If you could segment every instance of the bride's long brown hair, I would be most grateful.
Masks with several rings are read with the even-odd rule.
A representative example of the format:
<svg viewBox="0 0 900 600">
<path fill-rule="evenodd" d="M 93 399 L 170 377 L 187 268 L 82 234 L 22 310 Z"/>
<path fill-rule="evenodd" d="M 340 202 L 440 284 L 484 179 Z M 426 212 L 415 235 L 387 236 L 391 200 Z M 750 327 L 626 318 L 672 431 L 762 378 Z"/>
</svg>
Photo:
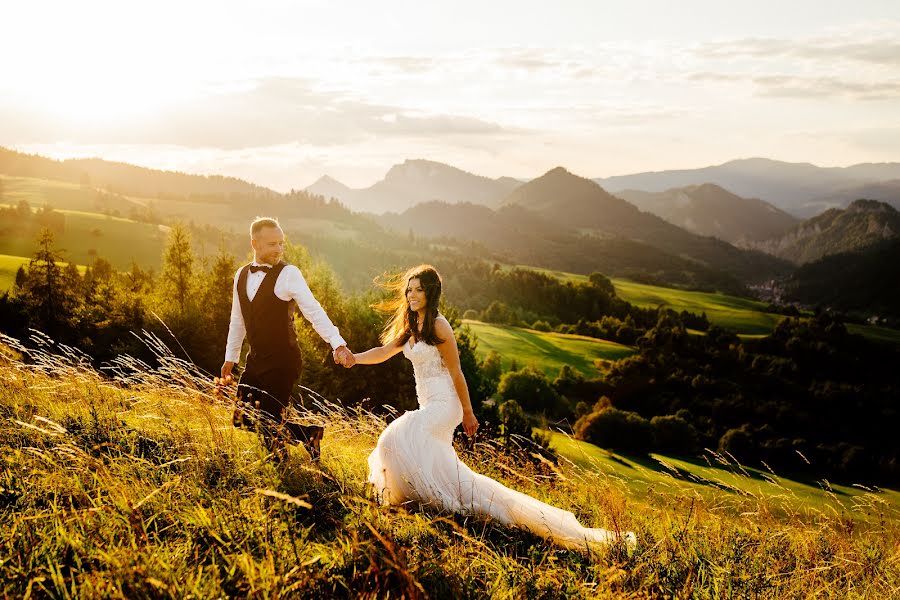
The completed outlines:
<svg viewBox="0 0 900 600">
<path fill-rule="evenodd" d="M 411 337 L 417 341 L 424 341 L 430 345 L 437 345 L 444 341 L 436 335 L 435 324 L 442 291 L 442 282 L 439 274 L 431 265 L 424 264 L 411 268 L 401 276 L 391 278 L 384 286 L 395 292 L 394 297 L 375 306 L 391 315 L 380 336 L 382 344 L 394 343 L 397 347 L 405 344 Z M 426 306 L 424 322 L 419 333 L 418 313 L 410 309 L 406 295 L 411 279 L 418 279 L 426 294 Z"/>
</svg>

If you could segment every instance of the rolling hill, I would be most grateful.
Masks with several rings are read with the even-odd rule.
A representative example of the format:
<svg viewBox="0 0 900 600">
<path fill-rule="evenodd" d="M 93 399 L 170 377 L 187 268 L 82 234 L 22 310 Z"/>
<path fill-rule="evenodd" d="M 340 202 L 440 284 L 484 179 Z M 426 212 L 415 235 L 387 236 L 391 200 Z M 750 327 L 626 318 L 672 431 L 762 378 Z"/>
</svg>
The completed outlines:
<svg viewBox="0 0 900 600">
<path fill-rule="evenodd" d="M 616 195 L 639 208 L 698 235 L 713 236 L 739 246 L 750 240 L 764 240 L 781 235 L 799 222 L 797 218 L 764 201 L 754 198 L 742 198 L 714 184 L 706 184 L 675 188 L 661 192 L 646 192 L 634 190 L 618 191 Z"/>
<path fill-rule="evenodd" d="M 551 380 L 557 376 L 562 366 L 569 365 L 588 378 L 596 377 L 598 373 L 596 360 L 616 360 L 629 356 L 635 352 L 633 348 L 609 341 L 577 335 L 535 331 L 528 329 L 467 320 L 463 322 L 476 334 L 478 340 L 477 353 L 482 360 L 490 351 L 496 351 L 501 357 L 501 363 L 504 370 L 508 370 L 512 361 L 516 361 L 520 367 L 531 365 L 544 372 Z"/>
</svg>

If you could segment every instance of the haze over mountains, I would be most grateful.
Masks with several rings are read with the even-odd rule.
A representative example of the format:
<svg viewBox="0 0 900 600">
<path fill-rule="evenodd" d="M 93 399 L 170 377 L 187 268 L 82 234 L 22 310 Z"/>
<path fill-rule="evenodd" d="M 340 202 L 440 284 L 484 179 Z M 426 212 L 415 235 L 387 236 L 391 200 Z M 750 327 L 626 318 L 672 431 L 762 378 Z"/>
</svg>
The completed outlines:
<svg viewBox="0 0 900 600">
<path fill-rule="evenodd" d="M 844 168 L 824 168 L 806 163 L 791 163 L 755 158 L 738 160 L 700 169 L 666 171 L 596 179 L 606 192 L 695 234 L 716 237 L 739 246 L 768 249 L 779 244 L 757 244 L 769 240 L 775 240 L 802 221 L 832 208 L 844 208 L 857 199 L 875 199 L 900 208 L 900 163 L 862 164 Z M 338 199 L 352 210 L 376 214 L 399 213 L 418 204 L 434 202 L 475 204 L 496 208 L 524 182 L 508 177 L 493 179 L 466 172 L 451 166 L 428 160 L 408 160 L 392 167 L 383 179 L 367 188 L 353 189 L 327 176 L 305 189 L 311 193 Z"/>
<path fill-rule="evenodd" d="M 397 216 L 387 215 L 380 220 L 384 226 L 402 230 L 422 231 L 476 241 L 496 250 L 507 249 L 513 244 L 524 247 L 518 251 L 532 253 L 531 259 L 542 265 L 562 246 L 569 248 L 568 255 L 582 254 L 612 270 L 638 268 L 637 263 L 629 265 L 605 256 L 618 241 L 630 240 L 634 255 L 662 254 L 669 270 L 683 269 L 708 280 L 709 270 L 729 275 L 745 282 L 757 281 L 790 270 L 786 262 L 759 252 L 739 249 L 721 240 L 696 235 L 609 194 L 593 181 L 574 175 L 559 166 L 538 178 L 518 187 L 506 197 L 496 211 L 471 204 L 432 203 L 411 208 Z"/>
<path fill-rule="evenodd" d="M 762 200 L 743 197 L 714 184 L 691 185 L 657 192 L 633 191 L 611 194 L 595 182 L 558 167 L 527 183 L 508 178 L 489 179 L 431 161 L 409 160 L 392 168 L 383 180 L 364 190 L 352 190 L 327 176 L 306 190 L 283 194 L 235 178 L 167 172 L 96 159 L 59 161 L 0 149 L 0 174 L 61 180 L 78 184 L 85 198 L 75 210 L 92 210 L 154 222 L 175 218 L 238 232 L 257 213 L 280 216 L 287 230 L 311 241 L 313 235 L 339 243 L 361 241 L 370 248 L 397 246 L 411 233 L 490 260 L 584 273 L 600 271 L 609 275 L 636 277 L 666 284 L 743 293 L 749 284 L 784 276 L 798 265 L 828 256 L 860 250 L 897 237 L 900 227 L 897 211 L 887 204 L 869 201 L 854 202 L 847 210 L 833 209 L 805 222 Z M 349 193 L 352 201 L 379 207 L 398 206 L 397 211 L 379 215 L 351 210 L 321 197 L 340 197 Z M 859 165 L 854 172 L 879 177 L 892 174 L 893 165 Z M 891 193 L 900 186 L 891 180 L 869 182 L 863 190 Z M 417 201 L 423 196 L 450 200 Z"/>
<path fill-rule="evenodd" d="M 699 235 L 714 236 L 739 246 L 750 241 L 760 241 L 779 236 L 798 223 L 800 219 L 781 210 L 771 204 L 755 198 L 742 198 L 715 184 L 706 183 L 667 190 L 663 192 L 649 192 L 634 190 L 623 190 L 615 194 L 642 210 L 660 216 L 669 222 Z"/>
<path fill-rule="evenodd" d="M 467 202 L 489 206 L 494 206 L 513 189 L 522 183 L 518 180 L 508 177 L 493 179 L 473 174 L 441 163 L 425 160 L 406 160 L 403 164 L 394 165 L 382 179 L 368 188 L 353 189 L 325 175 L 305 190 L 311 193 L 336 198 L 353 210 L 373 213 L 400 212 L 417 204 L 436 200 L 450 203 Z"/>
<path fill-rule="evenodd" d="M 761 158 L 752 158 L 729 161 L 720 165 L 697 169 L 661 171 L 594 179 L 613 194 L 626 190 L 637 190 L 649 192 L 662 192 L 669 189 L 709 183 L 716 184 L 739 196 L 759 198 L 795 216 L 807 218 L 834 207 L 847 207 L 853 200 L 864 198 L 880 200 L 900 208 L 900 163 L 867 163 L 844 167 L 823 168 L 807 163 L 790 163 Z"/>
</svg>

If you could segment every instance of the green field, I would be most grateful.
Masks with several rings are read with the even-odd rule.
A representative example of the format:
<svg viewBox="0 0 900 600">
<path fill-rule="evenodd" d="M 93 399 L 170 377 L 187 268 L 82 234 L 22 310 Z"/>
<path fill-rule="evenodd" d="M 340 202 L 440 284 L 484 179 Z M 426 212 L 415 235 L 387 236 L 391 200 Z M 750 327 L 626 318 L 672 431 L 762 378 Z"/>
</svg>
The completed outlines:
<svg viewBox="0 0 900 600">
<path fill-rule="evenodd" d="M 836 485 L 823 480 L 804 482 L 783 478 L 767 471 L 738 465 L 723 458 L 710 455 L 709 461 L 703 459 L 689 460 L 653 454 L 645 457 L 622 456 L 558 432 L 548 432 L 551 436 L 551 447 L 574 465 L 602 477 L 616 480 L 627 486 L 636 497 L 645 497 L 663 489 L 673 493 L 695 496 L 706 502 L 739 509 L 742 503 L 754 503 L 761 498 L 765 498 L 784 515 L 797 516 L 807 520 L 813 520 L 824 513 L 831 516 L 847 513 L 865 503 L 873 503 L 873 510 L 866 513 L 874 522 L 879 516 L 878 506 L 883 506 L 884 511 L 895 515 L 900 514 L 900 492 L 889 490 L 874 491 L 859 485 Z"/>
<path fill-rule="evenodd" d="M 896 344 L 900 344 L 900 330 L 876 326 L 848 323 L 846 328 L 852 333 L 859 334 L 876 341 L 888 342 Z"/>
<path fill-rule="evenodd" d="M 766 312 L 766 304 L 755 300 L 722 294 L 681 290 L 637 283 L 621 279 L 612 279 L 617 295 L 624 300 L 641 307 L 653 307 L 664 305 L 678 311 L 686 310 L 697 314 L 706 313 L 711 323 L 730 329 L 739 334 L 768 334 L 784 316 Z"/>
<path fill-rule="evenodd" d="M 769 333 L 784 316 L 766 312 L 767 304 L 756 300 L 717 293 L 690 291 L 638 283 L 618 278 L 611 279 L 618 297 L 639 307 L 656 307 L 663 305 L 678 311 L 686 310 L 697 314 L 706 313 L 711 323 L 730 329 L 741 335 L 763 335 Z M 588 277 L 584 275 L 518 265 L 517 268 L 528 268 L 566 282 L 588 284 Z"/>
<path fill-rule="evenodd" d="M 705 312 L 711 324 L 727 328 L 735 332 L 743 339 L 762 337 L 769 334 L 784 316 L 767 312 L 767 304 L 757 300 L 717 293 L 697 292 L 638 283 L 613 277 L 612 281 L 619 297 L 637 306 L 648 307 L 666 306 L 678 311 L 684 310 L 698 314 Z M 883 327 L 848 323 L 847 328 L 850 332 L 862 335 L 872 340 L 900 343 L 900 331 Z M 518 265 L 517 268 L 529 268 L 565 282 L 588 283 L 588 276 Z"/>
<path fill-rule="evenodd" d="M 478 338 L 477 354 L 483 359 L 491 350 L 498 352 L 504 369 L 508 369 L 513 359 L 521 366 L 534 365 L 550 377 L 555 377 L 562 366 L 568 364 L 586 376 L 593 377 L 597 375 L 596 359 L 617 360 L 635 353 L 633 348 L 616 343 L 583 336 L 536 331 L 528 329 L 490 324 L 466 319 L 464 323 L 470 327 Z"/>
<path fill-rule="evenodd" d="M 78 210 L 58 209 L 65 217 L 64 231 L 54 233 L 54 247 L 62 252 L 64 259 L 81 264 L 91 264 L 96 257 L 101 257 L 112 263 L 115 268 L 122 270 L 129 269 L 133 260 L 145 268 L 156 268 L 160 266 L 168 228 L 164 226 L 138 222 L 125 218 Z M 24 230 L 3 236 L 0 240 L 0 254 L 22 257 L 31 257 L 38 248 L 36 232 L 31 227 Z"/>
<path fill-rule="evenodd" d="M 0 293 L 12 288 L 15 281 L 15 275 L 20 266 L 27 265 L 30 261 L 30 259 L 18 256 L 13 256 L 0 254 Z M 78 270 L 82 274 L 86 273 L 87 265 L 77 265 Z M 68 267 L 68 263 L 62 262 L 57 264 L 62 268 Z"/>
<path fill-rule="evenodd" d="M 15 281 L 15 275 L 20 266 L 28 264 L 29 259 L 17 256 L 4 255 L 0 255 L 0 292 L 11 289 Z"/>
<path fill-rule="evenodd" d="M 3 202 L 9 204 L 15 204 L 22 200 L 27 201 L 34 210 L 48 204 L 51 208 L 99 212 L 103 204 L 97 201 L 100 196 L 96 189 L 69 182 L 23 177 L 0 176 L 4 186 Z"/>
</svg>

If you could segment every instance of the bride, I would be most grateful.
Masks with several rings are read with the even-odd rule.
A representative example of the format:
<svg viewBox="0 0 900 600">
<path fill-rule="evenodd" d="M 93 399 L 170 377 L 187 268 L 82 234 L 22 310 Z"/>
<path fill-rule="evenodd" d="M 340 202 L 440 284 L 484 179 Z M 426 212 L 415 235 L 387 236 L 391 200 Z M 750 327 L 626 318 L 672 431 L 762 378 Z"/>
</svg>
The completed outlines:
<svg viewBox="0 0 900 600">
<path fill-rule="evenodd" d="M 392 422 L 381 434 L 376 447 L 368 457 L 369 478 L 383 504 L 399 504 L 411 500 L 450 511 L 490 516 L 506 524 L 521 527 L 569 548 L 584 548 L 590 543 L 611 543 L 619 537 L 615 531 L 582 527 L 572 513 L 549 505 L 509 488 L 486 476 L 474 472 L 459 460 L 452 445 L 453 430 L 461 423 L 468 437 L 474 435 L 479 425 L 473 411 L 466 382 L 461 370 L 457 345 L 451 325 L 438 311 L 442 279 L 431 265 L 422 265 L 409 270 L 400 282 L 398 298 L 392 303 L 393 313 L 381 336 L 382 346 L 354 355 L 356 364 L 378 364 L 401 352 L 413 363 L 419 409 L 406 413 Z M 634 534 L 629 532 L 623 537 L 627 543 L 634 544 Z"/>
</svg>

